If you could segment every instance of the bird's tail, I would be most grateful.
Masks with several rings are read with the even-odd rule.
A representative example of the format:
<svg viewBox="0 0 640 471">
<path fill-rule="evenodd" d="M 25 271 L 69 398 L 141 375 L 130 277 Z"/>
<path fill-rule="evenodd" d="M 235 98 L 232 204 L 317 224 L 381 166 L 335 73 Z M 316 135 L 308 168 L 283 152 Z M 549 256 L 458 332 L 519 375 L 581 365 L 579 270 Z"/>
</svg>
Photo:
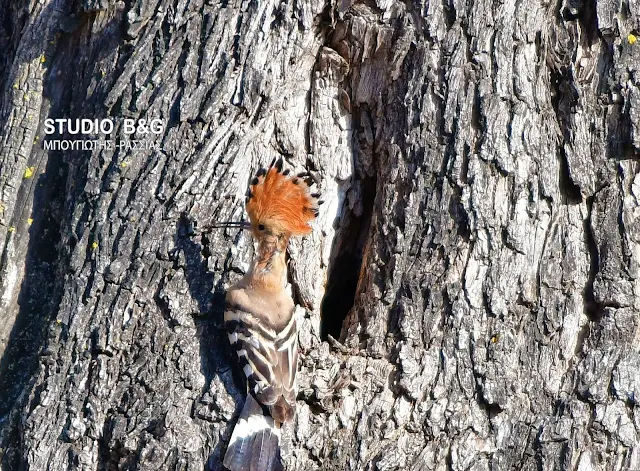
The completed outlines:
<svg viewBox="0 0 640 471">
<path fill-rule="evenodd" d="M 252 394 L 248 394 L 241 414 L 234 428 L 223 462 L 224 466 L 231 471 L 283 471 L 280 453 L 280 429 L 271 416 L 263 410 L 262 406 L 256 401 Z"/>
</svg>

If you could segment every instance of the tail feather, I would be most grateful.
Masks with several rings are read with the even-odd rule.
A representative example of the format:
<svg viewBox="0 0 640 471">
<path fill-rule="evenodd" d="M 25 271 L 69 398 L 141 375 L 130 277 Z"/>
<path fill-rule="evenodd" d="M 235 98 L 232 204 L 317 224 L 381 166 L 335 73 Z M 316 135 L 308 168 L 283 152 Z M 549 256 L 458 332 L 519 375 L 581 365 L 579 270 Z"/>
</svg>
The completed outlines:
<svg viewBox="0 0 640 471">
<path fill-rule="evenodd" d="M 263 409 L 251 394 L 248 394 L 243 410 L 234 428 L 223 462 L 224 466 L 231 471 L 278 471 L 283 469 L 281 461 L 279 448 L 280 436 L 280 430 L 276 425 L 272 417 L 264 413 Z"/>
<path fill-rule="evenodd" d="M 278 452 L 278 438 L 270 429 L 263 429 L 255 434 L 252 445 L 251 456 L 251 471 L 271 471 L 275 466 L 275 462 L 280 460 L 277 458 Z"/>
</svg>

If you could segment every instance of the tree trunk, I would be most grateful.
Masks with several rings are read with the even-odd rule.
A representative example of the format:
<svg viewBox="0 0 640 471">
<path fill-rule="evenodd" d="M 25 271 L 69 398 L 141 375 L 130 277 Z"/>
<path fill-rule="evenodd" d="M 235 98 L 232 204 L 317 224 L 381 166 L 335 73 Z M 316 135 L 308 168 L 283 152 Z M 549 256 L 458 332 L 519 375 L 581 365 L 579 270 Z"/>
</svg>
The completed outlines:
<svg viewBox="0 0 640 471">
<path fill-rule="evenodd" d="M 254 170 L 281 155 L 293 171 L 309 170 L 325 201 L 313 235 L 290 246 L 290 281 L 301 323 L 298 409 L 295 423 L 285 431 L 288 470 L 640 470 L 640 117 L 640 41 L 640 5 L 635 1 L 502 1 L 401 3 L 395 0 L 329 4 L 316 0 L 289 2 L 50 0 L 22 2 L 7 0 L 0 5 L 0 249 L 0 454 L 3 470 L 218 470 L 243 398 L 244 384 L 236 372 L 222 327 L 224 290 L 245 272 L 254 250 L 250 235 L 232 230 L 202 231 L 210 222 L 243 218 L 244 193 Z M 116 126 L 112 134 L 72 135 L 69 128 L 46 135 L 45 118 L 112 119 Z M 45 149 L 45 142 L 82 140 L 115 142 L 136 138 L 144 148 Z M 127 134 L 124 119 L 162 120 L 163 132 Z"/>
</svg>

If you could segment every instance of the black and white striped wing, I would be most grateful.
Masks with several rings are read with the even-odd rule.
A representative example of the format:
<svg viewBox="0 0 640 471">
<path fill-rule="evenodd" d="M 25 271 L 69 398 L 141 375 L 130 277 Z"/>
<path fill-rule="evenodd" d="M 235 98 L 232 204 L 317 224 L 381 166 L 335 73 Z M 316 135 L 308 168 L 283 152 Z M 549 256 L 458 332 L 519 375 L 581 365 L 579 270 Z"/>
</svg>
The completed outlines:
<svg viewBox="0 0 640 471">
<path fill-rule="evenodd" d="M 295 409 L 296 392 L 295 385 L 295 378 L 297 370 L 298 355 L 297 326 L 295 315 L 291 315 L 291 319 L 287 325 L 277 336 L 276 345 L 275 343 L 278 360 L 278 380 L 281 386 L 280 392 L 281 396 L 281 400 L 279 406 L 282 410 L 279 415 L 284 416 L 285 421 L 291 420 Z"/>
<path fill-rule="evenodd" d="M 292 418 L 295 405 L 295 377 L 297 366 L 297 328 L 293 313 L 290 320 L 282 331 L 278 332 L 260 322 L 257 317 L 236 307 L 229 307 L 225 313 L 225 323 L 231 345 L 235 350 L 244 373 L 247 378 L 250 392 L 261 404 L 268 406 L 277 422 L 285 422 Z"/>
</svg>

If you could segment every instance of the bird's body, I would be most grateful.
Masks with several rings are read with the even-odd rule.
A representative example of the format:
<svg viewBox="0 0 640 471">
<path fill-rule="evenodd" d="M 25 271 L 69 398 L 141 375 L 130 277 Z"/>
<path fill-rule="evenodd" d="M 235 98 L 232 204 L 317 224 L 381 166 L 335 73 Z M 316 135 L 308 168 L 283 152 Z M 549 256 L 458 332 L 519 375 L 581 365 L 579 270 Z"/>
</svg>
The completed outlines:
<svg viewBox="0 0 640 471">
<path fill-rule="evenodd" d="M 317 214 L 313 195 L 309 195 L 306 184 L 281 172 L 282 166 L 280 161 L 275 167 L 261 171 L 253 181 L 247 205 L 253 235 L 258 244 L 256 255 L 249 271 L 242 279 L 227 291 L 224 320 L 231 346 L 235 350 L 248 384 L 247 400 L 233 432 L 224 460 L 224 465 L 231 471 L 269 471 L 282 469 L 279 447 L 281 424 L 291 421 L 295 414 L 295 377 L 297 369 L 297 328 L 292 297 L 286 288 L 287 273 L 285 256 L 289 237 L 310 232 L 307 222 Z"/>
</svg>

